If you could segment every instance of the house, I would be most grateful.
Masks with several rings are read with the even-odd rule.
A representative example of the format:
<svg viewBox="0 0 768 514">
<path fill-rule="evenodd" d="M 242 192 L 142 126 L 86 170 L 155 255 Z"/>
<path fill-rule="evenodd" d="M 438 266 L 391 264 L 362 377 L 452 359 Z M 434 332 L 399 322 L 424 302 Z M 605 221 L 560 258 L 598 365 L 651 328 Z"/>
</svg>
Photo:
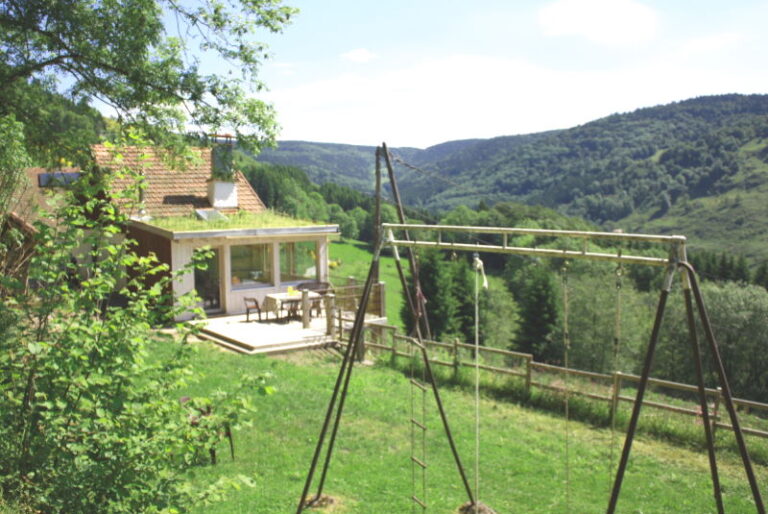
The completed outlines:
<svg viewBox="0 0 768 514">
<path fill-rule="evenodd" d="M 151 149 L 136 147 L 122 147 L 118 153 L 104 145 L 94 145 L 92 151 L 98 167 L 115 171 L 126 167 L 139 173 L 144 184 L 138 203 L 132 203 L 119 196 L 136 179 L 117 176 L 112 183 L 114 201 L 130 217 L 125 235 L 138 242 L 137 251 L 141 256 L 153 253 L 173 270 L 179 270 L 191 263 L 194 253 L 205 247 L 213 250 L 206 269 L 187 274 L 173 283 L 173 294 L 178 297 L 195 289 L 201 298 L 203 307 L 208 314 L 239 314 L 245 312 L 245 298 L 254 297 L 261 301 L 267 295 L 307 281 L 328 281 L 328 241 L 339 232 L 338 225 L 318 225 L 278 215 L 268 210 L 241 172 L 233 170 L 229 181 L 212 180 L 218 162 L 231 162 L 231 147 L 193 149 L 200 157 L 177 172 Z M 40 188 L 76 179 L 77 172 L 47 172 L 39 170 L 30 175 L 32 183 Z M 229 161 L 216 155 L 217 151 L 230 152 Z"/>
<path fill-rule="evenodd" d="M 0 275 L 7 277 L 13 277 L 25 281 L 30 260 L 34 253 L 34 236 L 36 232 L 35 228 L 15 212 L 10 212 L 6 217 L 0 216 Z M 4 285 L 0 283 L 0 298 L 5 294 Z"/>
</svg>

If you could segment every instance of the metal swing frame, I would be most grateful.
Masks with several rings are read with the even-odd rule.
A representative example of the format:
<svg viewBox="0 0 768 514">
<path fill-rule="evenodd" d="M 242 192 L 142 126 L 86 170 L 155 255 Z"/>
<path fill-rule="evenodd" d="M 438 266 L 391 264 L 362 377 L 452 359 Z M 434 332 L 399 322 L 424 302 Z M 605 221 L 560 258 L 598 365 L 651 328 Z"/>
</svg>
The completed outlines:
<svg viewBox="0 0 768 514">
<path fill-rule="evenodd" d="M 766 512 L 743 435 L 725 370 L 694 269 L 688 261 L 686 254 L 686 237 L 678 235 L 658 235 L 517 228 L 429 225 L 406 223 L 388 150 L 384 145 L 376 150 L 377 225 L 380 229 L 377 236 L 371 265 L 356 315 L 297 510 L 298 514 L 318 501 L 321 497 L 339 428 L 354 362 L 354 356 L 362 351 L 365 314 L 373 285 L 377 277 L 382 248 L 389 245 L 394 251 L 398 270 L 409 305 L 416 321 L 415 328 L 416 342 L 455 463 L 471 505 L 476 505 L 476 500 L 460 458 L 431 368 L 422 329 L 429 330 L 423 321 L 426 317 L 423 298 L 420 294 L 417 268 L 413 250 L 423 248 L 484 253 L 494 253 L 577 260 L 603 261 L 661 267 L 666 269 L 655 316 L 622 453 L 613 484 L 607 512 L 615 512 L 631 450 L 669 295 L 676 275 L 681 275 L 690 341 L 697 377 L 698 394 L 708 452 L 714 499 L 719 513 L 724 513 L 724 509 L 713 436 L 705 390 L 702 361 L 696 324 L 697 313 L 713 360 L 722 392 L 723 402 L 726 406 L 757 511 L 761 514 Z M 647 243 L 659 245 L 667 250 L 666 258 L 627 254 L 620 250 L 614 253 L 589 251 L 589 241 L 611 241 L 623 246 L 635 243 Z M 380 161 L 382 156 L 386 164 L 401 223 L 380 223 L 381 183 Z M 573 245 L 564 245 L 562 249 L 510 245 L 510 237 L 533 236 L 538 239 L 553 238 L 559 242 L 581 242 L 581 250 L 573 250 Z M 442 234 L 468 234 L 501 237 L 501 244 L 479 243 L 460 243 L 444 239 Z M 398 248 L 408 248 L 415 293 L 410 292 L 400 261 Z M 333 425 L 328 443 L 316 495 L 308 497 L 332 419 Z M 433 240 L 411 239 L 409 231 L 436 234 Z"/>
</svg>

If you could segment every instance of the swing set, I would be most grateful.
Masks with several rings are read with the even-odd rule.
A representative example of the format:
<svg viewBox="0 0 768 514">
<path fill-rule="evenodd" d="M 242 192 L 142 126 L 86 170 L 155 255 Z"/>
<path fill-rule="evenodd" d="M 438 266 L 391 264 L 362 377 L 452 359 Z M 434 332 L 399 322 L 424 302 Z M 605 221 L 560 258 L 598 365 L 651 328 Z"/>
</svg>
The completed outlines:
<svg viewBox="0 0 768 514">
<path fill-rule="evenodd" d="M 376 226 L 380 227 L 371 264 L 337 377 L 297 509 L 297 514 L 322 503 L 323 491 L 339 428 L 355 359 L 364 345 L 363 336 L 365 314 L 373 286 L 376 280 L 383 247 L 391 248 L 409 307 L 415 321 L 413 343 L 422 363 L 423 376 L 419 381 L 412 374 L 410 381 L 412 388 L 423 393 L 422 410 L 420 419 L 412 397 L 411 409 L 412 477 L 414 484 L 420 471 L 423 494 L 411 496 L 414 507 L 426 511 L 426 465 L 423 447 L 426 428 L 423 419 L 427 393 L 431 390 L 449 447 L 468 499 L 462 513 L 493 513 L 478 500 L 479 470 L 475 470 L 474 489 L 470 484 L 459 454 L 432 370 L 425 340 L 429 338 L 430 331 L 426 316 L 425 301 L 420 288 L 414 251 L 421 248 L 474 253 L 473 266 L 476 272 L 475 289 L 475 345 L 478 345 L 478 309 L 479 273 L 485 275 L 478 255 L 489 253 L 560 259 L 566 263 L 561 271 L 564 315 L 563 337 L 565 364 L 567 369 L 569 352 L 567 263 L 572 260 L 602 261 L 617 263 L 615 327 L 613 342 L 613 357 L 616 362 L 621 334 L 621 279 L 624 265 L 629 264 L 664 268 L 664 278 L 660 291 L 654 320 L 619 463 L 613 481 L 607 512 L 615 512 L 630 454 L 669 296 L 675 277 L 679 276 L 683 290 L 689 337 L 697 378 L 698 397 L 706 440 L 713 495 L 719 514 L 724 511 L 714 440 L 705 388 L 697 321 L 701 324 L 722 393 L 722 400 L 727 410 L 757 512 L 765 514 L 765 509 L 739 421 L 725 370 L 694 269 L 686 258 L 686 237 L 677 235 L 658 235 L 518 228 L 428 225 L 406 223 L 389 151 L 384 144 L 376 150 Z M 381 223 L 381 161 L 386 164 L 392 193 L 401 223 Z M 608 250 L 593 251 L 588 244 L 592 241 L 612 242 L 622 248 L 638 242 L 666 249 L 666 257 L 655 257 Z M 520 236 L 532 236 L 536 239 L 551 238 L 563 247 L 516 246 L 509 242 Z M 408 287 L 399 252 L 400 248 L 407 248 L 413 287 L 413 292 Z M 475 243 L 455 242 L 455 235 L 471 235 L 495 239 L 494 243 L 479 240 Z M 476 464 L 479 460 L 479 407 L 476 411 Z M 479 367 L 476 360 L 475 392 L 477 403 L 479 396 Z M 321 467 L 316 493 L 310 496 L 317 468 Z M 565 393 L 566 423 L 568 419 L 568 385 L 566 381 Z M 418 456 L 413 449 L 419 439 L 422 443 L 422 451 Z M 566 475 L 568 454 L 568 430 L 566 425 Z M 411 239 L 410 232 L 418 233 L 421 239 Z M 434 234 L 431 239 L 423 239 L 425 234 Z M 325 447 L 322 466 L 320 460 Z"/>
</svg>

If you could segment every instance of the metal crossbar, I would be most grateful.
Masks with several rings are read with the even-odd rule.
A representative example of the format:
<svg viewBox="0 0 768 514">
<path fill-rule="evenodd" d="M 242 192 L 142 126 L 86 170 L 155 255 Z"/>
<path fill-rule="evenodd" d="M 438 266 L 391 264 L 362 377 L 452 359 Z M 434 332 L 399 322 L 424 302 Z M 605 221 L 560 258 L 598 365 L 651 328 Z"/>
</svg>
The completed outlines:
<svg viewBox="0 0 768 514">
<path fill-rule="evenodd" d="M 458 251 L 525 255 L 552 258 L 582 259 L 664 267 L 678 260 L 680 255 L 684 255 L 684 251 L 686 240 L 685 236 L 662 236 L 642 234 L 626 234 L 622 233 L 554 230 L 517 228 L 398 224 L 385 223 L 381 225 L 387 232 L 386 245 L 397 247 L 420 248 L 433 248 Z M 612 253 L 587 251 L 587 243 L 591 240 L 601 240 L 623 242 L 641 242 L 665 245 L 669 251 L 669 256 L 665 258 L 629 254 L 619 251 Z M 583 245 L 581 250 L 516 246 L 510 246 L 507 239 L 511 236 L 527 235 L 580 240 Z M 443 232 L 452 233 L 503 235 L 502 245 L 497 245 L 484 242 L 476 243 L 461 243 L 442 240 Z M 435 241 L 400 239 L 395 238 L 395 233 L 405 230 L 436 233 L 438 237 Z"/>
<path fill-rule="evenodd" d="M 581 231 L 546 229 L 507 227 L 470 226 L 448 225 L 406 224 L 382 223 L 383 229 L 400 230 L 427 231 L 458 233 L 474 233 L 520 235 L 529 235 L 549 237 L 560 237 L 586 239 L 588 240 L 597 239 L 620 241 L 650 242 L 655 243 L 686 243 L 686 237 L 681 235 L 663 235 L 615 232 Z"/>
</svg>

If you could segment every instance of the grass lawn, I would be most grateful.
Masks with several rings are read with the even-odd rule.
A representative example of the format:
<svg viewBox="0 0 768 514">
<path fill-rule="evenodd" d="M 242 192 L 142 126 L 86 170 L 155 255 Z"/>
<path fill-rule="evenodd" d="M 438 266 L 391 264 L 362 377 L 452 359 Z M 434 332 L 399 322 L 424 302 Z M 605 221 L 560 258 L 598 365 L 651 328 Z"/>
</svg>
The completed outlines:
<svg viewBox="0 0 768 514">
<path fill-rule="evenodd" d="M 222 443 L 220 464 L 193 468 L 194 480 L 207 481 L 226 475 L 243 474 L 256 478 L 256 487 L 236 490 L 220 503 L 200 507 L 199 513 L 294 513 L 338 369 L 339 359 L 326 352 L 303 353 L 281 358 L 247 357 L 226 353 L 201 342 L 194 366 L 208 375 L 204 382 L 183 394 L 201 394 L 230 385 L 232 378 L 248 373 L 272 372 L 277 392 L 271 396 L 254 398 L 260 411 L 252 426 L 235 432 L 236 460 L 231 462 Z M 482 399 L 480 499 L 498 512 L 604 512 L 609 498 L 611 447 L 616 463 L 624 435 L 569 421 L 570 480 L 566 481 L 565 450 L 565 422 L 561 417 L 486 398 Z M 341 504 L 324 512 L 383 513 L 410 512 L 411 479 L 409 422 L 410 410 L 410 387 L 404 375 L 382 364 L 371 367 L 356 367 L 325 492 L 337 498 Z M 697 513 L 717 511 L 712 496 L 706 454 L 637 436 L 618 506 L 618 512 L 684 512 Z M 432 513 L 452 513 L 467 499 L 456 471 L 432 401 L 428 395 L 427 498 Z M 448 387 L 442 389 L 443 398 L 470 480 L 474 481 L 474 399 L 469 393 Z M 754 512 L 748 485 L 738 460 L 729 452 L 719 456 L 726 512 Z M 756 467 L 764 498 L 768 497 L 768 468 Z"/>
</svg>

